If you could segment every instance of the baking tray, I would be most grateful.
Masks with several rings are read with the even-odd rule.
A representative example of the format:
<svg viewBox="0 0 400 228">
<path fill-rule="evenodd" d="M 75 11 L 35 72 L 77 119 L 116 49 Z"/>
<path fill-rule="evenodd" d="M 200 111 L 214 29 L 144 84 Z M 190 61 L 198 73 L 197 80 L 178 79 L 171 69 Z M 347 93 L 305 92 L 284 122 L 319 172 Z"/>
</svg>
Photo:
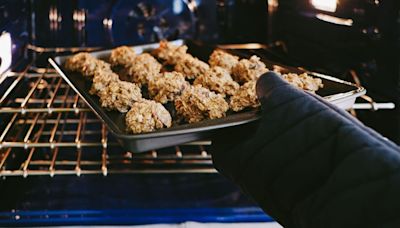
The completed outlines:
<svg viewBox="0 0 400 228">
<path fill-rule="evenodd" d="M 260 117 L 258 110 L 250 110 L 229 114 L 223 118 L 211 120 L 205 120 L 197 123 L 185 124 L 175 124 L 170 128 L 161 129 L 153 132 L 138 134 L 129 134 L 126 132 L 125 115 L 116 111 L 108 111 L 101 107 L 98 97 L 89 93 L 91 82 L 87 81 L 81 74 L 74 72 L 69 72 L 64 69 L 64 61 L 72 55 L 60 56 L 48 59 L 50 63 L 63 78 L 87 104 L 104 123 L 122 146 L 126 149 L 132 152 L 143 152 L 151 150 L 209 138 L 219 130 L 225 128 L 241 125 L 255 121 Z M 336 78 L 320 74 L 308 72 L 310 75 L 321 78 L 325 87 L 320 89 L 317 93 L 331 103 L 345 109 L 351 108 L 354 103 L 356 98 L 366 93 L 365 89 L 348 82 L 343 81 Z M 205 62 L 215 47 L 187 40 L 176 40 L 171 42 L 177 45 L 187 44 L 189 48 L 189 52 Z M 296 68 L 284 66 L 262 59 L 269 68 L 278 68 L 282 71 L 297 73 L 303 72 Z M 150 51 L 158 47 L 158 43 L 153 44 L 143 45 L 132 47 L 136 53 L 140 53 Z M 102 51 L 90 52 L 94 57 L 106 60 L 112 50 L 104 50 Z M 242 57 L 248 57 L 245 52 L 234 50 L 227 51 Z"/>
</svg>

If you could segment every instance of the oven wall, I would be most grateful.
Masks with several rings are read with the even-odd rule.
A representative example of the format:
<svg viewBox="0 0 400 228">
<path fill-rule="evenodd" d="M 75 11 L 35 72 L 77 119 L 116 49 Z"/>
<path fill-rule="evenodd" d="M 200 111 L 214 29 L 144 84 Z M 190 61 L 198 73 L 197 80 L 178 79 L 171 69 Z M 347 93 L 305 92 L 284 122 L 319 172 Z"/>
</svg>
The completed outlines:
<svg viewBox="0 0 400 228">
<path fill-rule="evenodd" d="M 138 44 L 156 42 L 161 39 L 194 38 L 202 40 L 211 41 L 218 39 L 216 20 L 216 5 L 214 0 L 209 1 L 155 0 L 144 1 L 140 0 L 73 0 L 69 1 L 57 0 L 31 0 L 32 11 L 35 16 L 33 20 L 33 37 L 32 42 L 35 46 L 44 47 L 108 47 L 131 44 Z M 185 2 L 194 2 L 189 4 Z"/>
<path fill-rule="evenodd" d="M 399 69 L 400 55 L 400 2 L 396 0 L 377 1 L 357 0 L 339 2 L 335 13 L 316 9 L 308 0 L 279 0 L 278 10 L 276 14 L 277 21 L 274 25 L 276 38 L 285 41 L 292 57 L 297 59 L 301 65 L 317 70 L 322 71 L 348 79 L 348 70 L 353 69 L 360 73 L 363 85 L 371 92 L 377 92 L 397 102 L 400 95 L 400 73 Z M 321 16 L 330 18 L 321 20 Z"/>
<path fill-rule="evenodd" d="M 219 43 L 250 43 L 252 42 L 265 43 L 269 42 L 268 31 L 268 6 L 267 1 L 255 0 L 217 0 L 217 17 L 219 36 Z"/>
<path fill-rule="evenodd" d="M 335 12 L 330 12 L 316 9 L 308 0 L 278 0 L 279 4 L 274 15 L 273 35 L 276 39 L 283 40 L 287 45 L 289 56 L 299 65 L 309 69 L 337 76 L 349 81 L 354 81 L 350 71 L 357 73 L 362 85 L 368 90 L 368 95 L 372 97 L 378 102 L 393 102 L 399 107 L 400 103 L 400 1 L 396 0 L 374 1 L 362 0 L 340 1 Z M 399 109 L 394 110 L 373 112 L 369 111 L 358 111 L 358 116 L 363 122 L 377 130 L 385 136 L 400 144 L 400 118 Z M 351 22 L 351 26 L 333 22 L 337 19 L 341 22 Z M 328 16 L 328 20 L 322 20 L 320 15 Z"/>
<path fill-rule="evenodd" d="M 190 1 L 176 0 L 151 0 L 147 1 L 139 0 L 73 0 L 69 1 L 57 0 L 30 0 L 32 11 L 32 44 L 39 47 L 109 47 L 128 44 L 138 44 L 154 42 L 164 38 L 170 39 L 185 38 L 197 39 L 211 43 L 234 43 L 257 42 L 266 43 L 268 39 L 268 11 L 266 1 L 230 0 L 194 0 Z"/>
</svg>

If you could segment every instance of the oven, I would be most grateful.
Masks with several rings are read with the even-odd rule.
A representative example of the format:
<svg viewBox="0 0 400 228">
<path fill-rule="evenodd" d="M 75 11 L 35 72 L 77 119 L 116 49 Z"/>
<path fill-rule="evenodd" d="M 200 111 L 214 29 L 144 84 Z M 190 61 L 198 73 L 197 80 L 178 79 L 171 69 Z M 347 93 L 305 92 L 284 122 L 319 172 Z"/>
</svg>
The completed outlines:
<svg viewBox="0 0 400 228">
<path fill-rule="evenodd" d="M 150 1 L 130 0 L 2 0 L 0 6 L 0 147 L 0 225 L 36 226 L 51 225 L 89 225 L 179 223 L 190 221 L 232 223 L 273 221 L 234 185 L 218 174 L 213 167 L 210 152 L 211 141 L 204 140 L 138 154 L 122 149 L 107 129 L 85 103 L 49 65 L 47 61 L 48 57 L 84 50 L 88 51 L 114 47 L 120 45 L 132 45 L 156 42 L 162 39 L 194 39 L 209 43 L 244 49 L 283 63 L 329 73 L 373 88 L 377 84 L 367 80 L 377 74 L 375 66 L 384 69 L 373 50 L 366 58 L 350 58 L 333 66 L 329 60 L 317 62 L 315 57 L 321 53 L 337 59 L 343 56 L 333 51 L 332 46 L 318 42 L 327 40 L 307 36 L 315 30 L 333 31 L 351 29 L 346 25 L 334 25 L 315 16 L 322 14 L 334 17 L 343 17 L 323 8 L 319 9 L 305 1 L 272 0 L 268 1 L 224 0 L 207 1 L 201 0 L 154 0 Z M 395 106 L 398 101 L 384 92 L 386 87 L 380 86 L 372 96 L 365 96 L 355 104 L 351 112 L 365 122 L 393 140 L 399 140 L 400 121 Z M 352 38 L 355 46 L 370 42 L 380 42 L 356 36 Z M 294 3 L 312 8 L 293 9 Z M 395 35 L 392 48 L 398 48 L 398 39 Z M 298 33 L 302 26 L 311 30 Z M 388 75 L 396 80 L 396 75 L 384 74 L 381 78 Z M 315 28 L 307 27 L 308 23 L 315 24 Z M 301 25 L 294 25 L 289 21 L 294 21 Z M 381 116 L 388 116 L 383 122 Z"/>
</svg>

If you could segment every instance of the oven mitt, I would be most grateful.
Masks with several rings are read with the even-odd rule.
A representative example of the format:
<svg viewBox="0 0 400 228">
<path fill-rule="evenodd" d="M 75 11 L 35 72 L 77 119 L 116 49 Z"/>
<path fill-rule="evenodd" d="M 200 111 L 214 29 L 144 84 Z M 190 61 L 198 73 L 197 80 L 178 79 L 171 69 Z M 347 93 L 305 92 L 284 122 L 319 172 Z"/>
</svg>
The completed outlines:
<svg viewBox="0 0 400 228">
<path fill-rule="evenodd" d="M 212 155 L 216 169 L 241 187 L 242 191 L 253 198 L 266 212 L 285 227 L 309 228 L 334 227 L 400 227 L 400 160 L 399 147 L 364 125 L 347 113 L 328 103 L 315 95 L 295 89 L 276 74 L 271 72 L 260 77 L 257 84 L 257 92 L 262 108 L 262 117 L 253 130 L 246 130 L 246 126 L 230 129 L 220 134 L 213 140 Z"/>
</svg>

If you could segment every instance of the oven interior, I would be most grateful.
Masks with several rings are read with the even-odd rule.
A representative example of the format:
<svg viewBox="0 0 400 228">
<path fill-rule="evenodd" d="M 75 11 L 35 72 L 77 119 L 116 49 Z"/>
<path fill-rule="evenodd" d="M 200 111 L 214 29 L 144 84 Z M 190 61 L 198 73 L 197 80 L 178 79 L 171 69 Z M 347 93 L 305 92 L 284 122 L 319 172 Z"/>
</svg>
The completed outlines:
<svg viewBox="0 0 400 228">
<path fill-rule="evenodd" d="M 372 95 L 362 97 L 350 112 L 394 141 L 399 142 L 400 123 L 396 106 L 399 74 L 398 69 L 380 64 L 383 60 L 394 61 L 399 60 L 398 54 L 377 51 L 380 44 L 398 51 L 398 34 L 385 35 L 389 25 L 396 32 L 400 24 L 391 18 L 380 16 L 381 4 L 358 4 L 337 7 L 337 12 L 328 12 L 333 8 L 316 9 L 310 2 L 289 0 L 250 1 L 240 0 L 166 0 L 139 1 L 135 0 L 75 0 L 71 1 L 53 0 L 2 0 L 0 6 L 0 153 L 0 225 L 21 225 L 121 224 L 178 223 L 187 221 L 210 222 L 267 222 L 272 220 L 235 186 L 217 173 L 213 167 L 209 150 L 211 142 L 206 140 L 138 154 L 123 150 L 108 132 L 106 128 L 79 97 L 47 63 L 47 57 L 84 50 L 94 50 L 114 47 L 120 45 L 131 45 L 156 42 L 162 39 L 194 39 L 213 44 L 245 44 L 234 47 L 269 58 L 274 61 L 335 75 L 344 79 L 362 84 L 372 91 Z M 352 26 L 333 24 L 328 17 L 316 18 L 320 14 L 352 21 Z M 263 43 L 257 47 L 246 43 Z M 311 35 L 320 30 L 321 36 Z"/>
</svg>

